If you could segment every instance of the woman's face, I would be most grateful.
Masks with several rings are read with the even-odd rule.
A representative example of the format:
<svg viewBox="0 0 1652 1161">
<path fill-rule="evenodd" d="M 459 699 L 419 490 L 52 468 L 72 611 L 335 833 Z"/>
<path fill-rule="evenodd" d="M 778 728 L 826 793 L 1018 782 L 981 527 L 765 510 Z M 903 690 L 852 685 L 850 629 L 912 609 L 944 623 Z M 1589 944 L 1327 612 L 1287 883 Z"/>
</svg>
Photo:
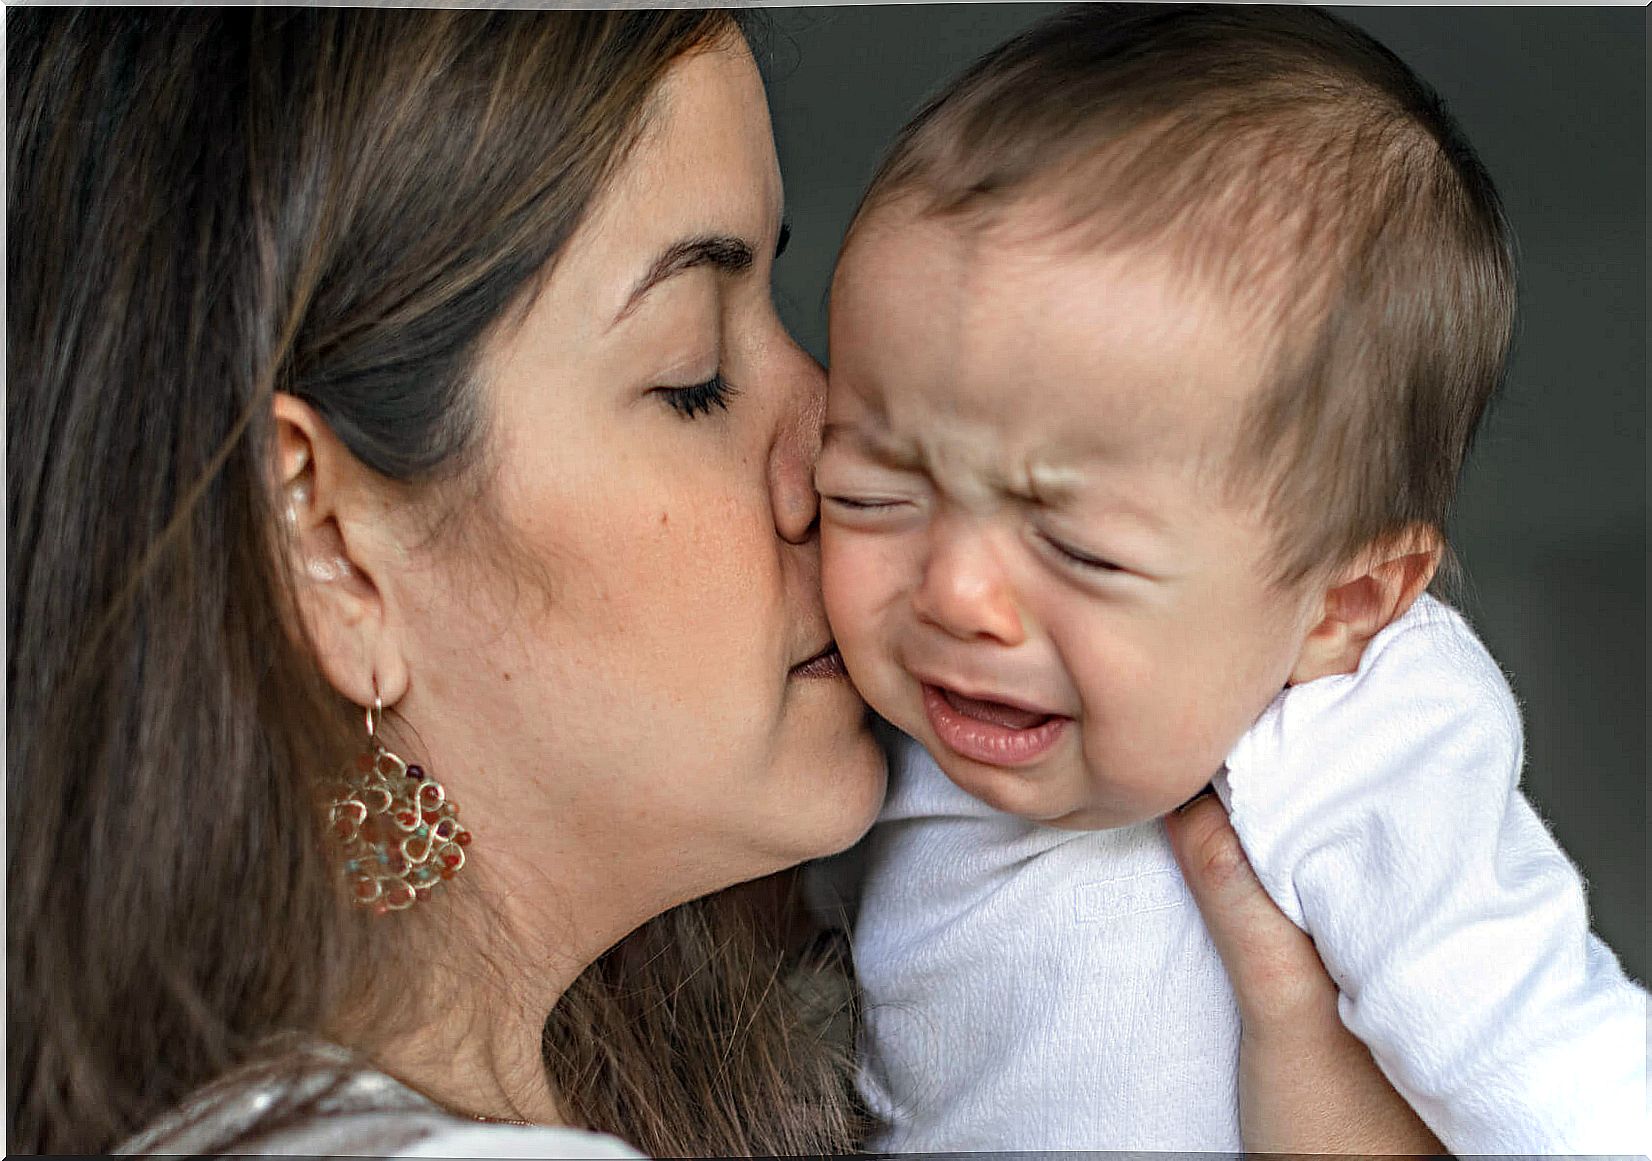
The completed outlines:
<svg viewBox="0 0 1652 1161">
<path fill-rule="evenodd" d="M 812 470 L 825 387 L 821 370 L 788 338 L 771 305 L 770 277 L 781 228 L 782 191 L 760 77 L 743 46 L 698 52 L 669 71 L 637 145 L 525 313 L 489 342 L 479 367 L 489 457 L 484 503 L 507 536 L 449 530 L 413 552 L 397 584 L 409 684 L 398 709 L 476 834 L 471 856 L 528 898 L 536 881 L 588 911 L 590 899 L 607 897 L 649 911 L 849 845 L 869 825 L 883 792 L 883 766 L 841 665 L 806 666 L 832 642 L 819 594 Z"/>
</svg>

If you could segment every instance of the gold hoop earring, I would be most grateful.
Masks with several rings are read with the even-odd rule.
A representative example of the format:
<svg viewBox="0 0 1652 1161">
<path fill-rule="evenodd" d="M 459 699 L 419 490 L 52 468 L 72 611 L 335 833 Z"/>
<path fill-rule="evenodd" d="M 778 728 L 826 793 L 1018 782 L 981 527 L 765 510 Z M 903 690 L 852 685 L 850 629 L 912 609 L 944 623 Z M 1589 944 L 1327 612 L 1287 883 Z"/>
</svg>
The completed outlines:
<svg viewBox="0 0 1652 1161">
<path fill-rule="evenodd" d="M 410 764 L 384 746 L 377 733 L 385 710 L 375 688 L 374 704 L 365 710 L 368 747 L 344 773 L 329 810 L 333 836 L 343 845 L 345 875 L 354 904 L 380 914 L 408 909 L 417 901 L 429 899 L 464 866 L 471 833 L 457 823 L 458 806 L 446 796 L 445 788 L 416 764 Z"/>
</svg>

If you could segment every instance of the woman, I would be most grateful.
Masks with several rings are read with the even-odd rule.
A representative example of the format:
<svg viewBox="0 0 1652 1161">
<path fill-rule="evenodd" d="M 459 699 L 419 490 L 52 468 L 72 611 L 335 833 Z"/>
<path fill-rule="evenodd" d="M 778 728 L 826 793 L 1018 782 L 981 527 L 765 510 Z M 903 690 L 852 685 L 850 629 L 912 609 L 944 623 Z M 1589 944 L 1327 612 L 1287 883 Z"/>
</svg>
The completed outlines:
<svg viewBox="0 0 1652 1161">
<path fill-rule="evenodd" d="M 822 381 L 769 306 L 769 266 L 782 245 L 781 190 L 759 77 L 732 18 L 714 13 L 30 11 L 12 17 L 10 47 L 9 587 L 10 1146 L 21 1151 L 251 1151 L 596 1154 L 619 1146 L 554 1124 L 612 1130 L 657 1153 L 830 1151 L 850 1143 L 842 1076 L 775 983 L 779 934 L 742 893 L 679 904 L 849 845 L 874 816 L 883 767 L 832 649 L 817 593 L 811 472 Z M 1404 1148 L 1418 1131 L 1336 1024 L 1329 980 L 1248 882 L 1208 804 L 1182 819 L 1183 845 L 1252 1016 L 1253 1124 L 1265 1143 Z"/>
</svg>

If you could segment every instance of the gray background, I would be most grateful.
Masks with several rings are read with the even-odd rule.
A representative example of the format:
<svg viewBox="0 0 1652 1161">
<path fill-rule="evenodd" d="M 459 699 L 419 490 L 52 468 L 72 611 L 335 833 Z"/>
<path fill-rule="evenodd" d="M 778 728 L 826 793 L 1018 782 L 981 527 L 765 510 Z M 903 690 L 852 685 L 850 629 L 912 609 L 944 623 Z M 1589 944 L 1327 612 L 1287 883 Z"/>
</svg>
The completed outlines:
<svg viewBox="0 0 1652 1161">
<path fill-rule="evenodd" d="M 1526 791 L 1588 878 L 1596 928 L 1638 978 L 1648 979 L 1646 668 L 1645 14 L 1639 9 L 1366 8 L 1338 10 L 1377 36 L 1441 91 L 1488 165 L 1505 199 L 1521 249 L 1520 330 L 1508 389 L 1483 428 L 1463 491 L 1452 537 L 1470 578 L 1465 610 L 1504 666 L 1524 707 L 1527 732 Z M 772 8 L 774 35 L 763 50 L 794 239 L 777 272 L 777 302 L 795 336 L 825 362 L 825 294 L 838 242 L 881 150 L 920 102 L 972 58 L 1058 6 L 1043 3 Z"/>
</svg>

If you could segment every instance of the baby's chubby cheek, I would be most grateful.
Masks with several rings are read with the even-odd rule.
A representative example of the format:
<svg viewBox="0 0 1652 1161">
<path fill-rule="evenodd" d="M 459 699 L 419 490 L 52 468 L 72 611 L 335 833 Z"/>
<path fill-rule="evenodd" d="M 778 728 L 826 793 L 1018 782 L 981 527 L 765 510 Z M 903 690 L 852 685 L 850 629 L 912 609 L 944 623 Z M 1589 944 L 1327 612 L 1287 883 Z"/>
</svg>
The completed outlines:
<svg viewBox="0 0 1652 1161">
<path fill-rule="evenodd" d="M 880 567 L 875 553 L 864 551 L 863 538 L 833 527 L 829 522 L 823 524 L 821 535 L 823 597 L 830 625 L 852 680 L 873 709 L 888 716 L 887 698 L 890 669 L 895 665 L 878 609 L 886 607 L 890 578 Z"/>
<path fill-rule="evenodd" d="M 1129 739 L 1121 748 L 1120 739 L 1085 725 L 1081 747 L 1076 747 L 1067 773 L 1049 778 L 1050 814 L 1045 820 L 1058 828 L 1081 830 L 1120 828 L 1147 822 L 1173 811 L 1203 789 L 1220 767 L 1220 759 L 1210 764 L 1199 758 L 1189 762 L 1166 761 L 1164 755 L 1144 759 L 1129 753 Z"/>
<path fill-rule="evenodd" d="M 1159 681 L 1146 681 L 1126 689 L 1099 713 L 1087 717 L 1083 724 L 1086 773 L 1093 801 L 1116 818 L 1113 826 L 1146 820 L 1171 812 L 1203 789 L 1221 770 L 1226 758 L 1278 691 L 1270 679 L 1259 682 L 1235 679 L 1232 666 L 1211 666 L 1211 672 L 1201 673 L 1198 667 L 1168 672 Z"/>
</svg>

